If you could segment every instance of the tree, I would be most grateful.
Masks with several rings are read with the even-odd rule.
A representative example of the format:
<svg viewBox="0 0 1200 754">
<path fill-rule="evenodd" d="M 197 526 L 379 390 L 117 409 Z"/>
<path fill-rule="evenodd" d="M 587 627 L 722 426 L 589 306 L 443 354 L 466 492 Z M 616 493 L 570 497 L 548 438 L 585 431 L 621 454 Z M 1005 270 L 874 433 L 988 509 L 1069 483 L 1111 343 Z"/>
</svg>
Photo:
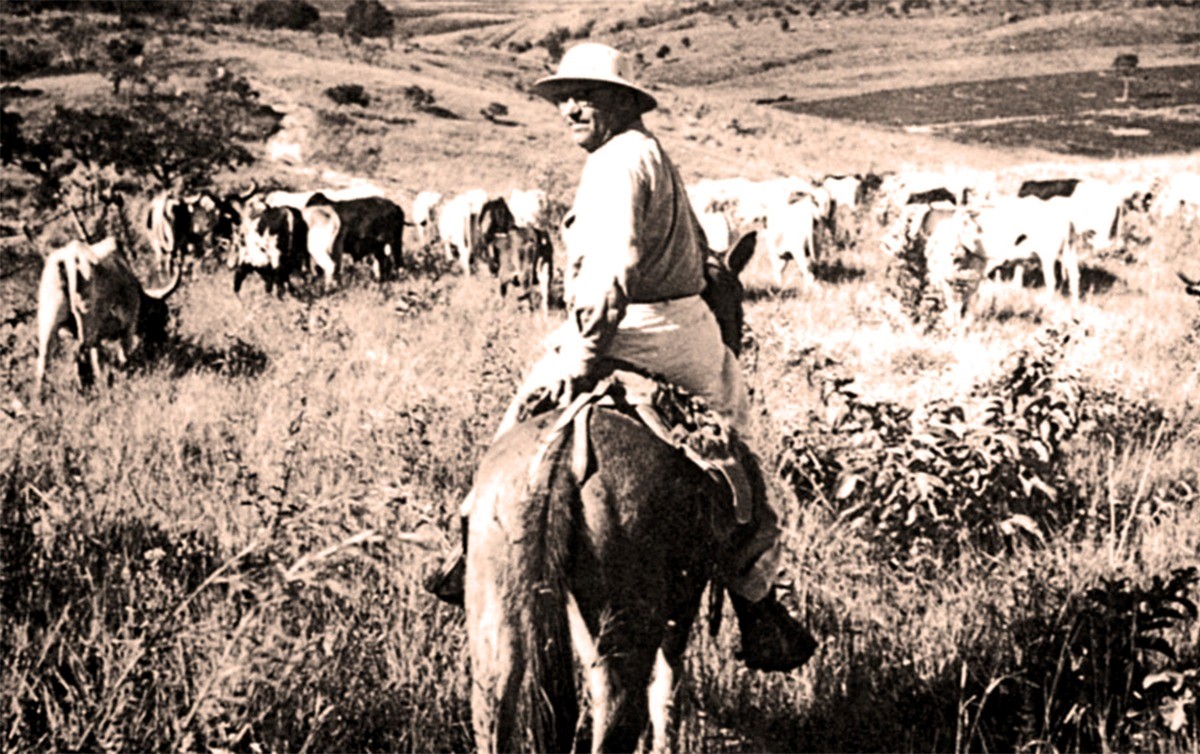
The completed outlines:
<svg viewBox="0 0 1200 754">
<path fill-rule="evenodd" d="M 282 28 L 301 31 L 313 26 L 321 19 L 318 9 L 304 0 L 260 0 L 251 10 L 246 20 L 250 25 L 273 29 Z"/>
<path fill-rule="evenodd" d="M 392 37 L 395 29 L 395 20 L 393 14 L 385 8 L 379 0 L 356 0 L 347 8 L 345 18 L 345 33 L 362 38 Z"/>
<path fill-rule="evenodd" d="M 1113 68 L 1118 77 L 1122 79 L 1124 86 L 1122 97 L 1117 102 L 1128 102 L 1129 96 L 1129 85 L 1139 65 L 1139 57 L 1135 54 L 1121 54 L 1116 57 L 1113 62 Z"/>
</svg>

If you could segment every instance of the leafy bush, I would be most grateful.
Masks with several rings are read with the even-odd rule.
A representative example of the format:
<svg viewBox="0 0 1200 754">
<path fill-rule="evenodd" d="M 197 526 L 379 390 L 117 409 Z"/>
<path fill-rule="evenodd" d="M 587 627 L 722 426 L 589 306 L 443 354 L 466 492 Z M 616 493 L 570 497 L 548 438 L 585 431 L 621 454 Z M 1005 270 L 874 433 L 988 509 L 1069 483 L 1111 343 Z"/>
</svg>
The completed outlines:
<svg viewBox="0 0 1200 754">
<path fill-rule="evenodd" d="M 906 217 L 901 215 L 889 228 L 883 243 L 888 250 L 890 258 L 887 271 L 888 291 L 899 303 L 912 322 L 930 329 L 941 323 L 945 304 L 935 286 L 930 285 L 925 249 L 925 242 L 922 234 L 913 232 Z"/>
<path fill-rule="evenodd" d="M 353 104 L 367 107 L 370 102 L 370 97 L 361 85 L 355 84 L 341 84 L 324 90 L 325 97 L 326 96 L 337 104 L 342 105 L 349 105 Z"/>
<path fill-rule="evenodd" d="M 191 96 L 141 100 L 127 107 L 98 110 L 69 108 L 58 104 L 46 122 L 24 134 L 21 153 L 13 156 L 39 180 L 38 197 L 41 206 L 51 206 L 59 200 L 66 178 L 82 166 L 107 166 L 136 177 L 153 179 L 158 185 L 169 185 L 177 181 L 192 187 L 206 185 L 211 173 L 222 168 L 250 164 L 254 158 L 236 139 L 264 139 L 277 127 L 279 116 L 268 108 L 235 100 L 224 102 L 215 97 L 194 105 Z"/>
<path fill-rule="evenodd" d="M 50 67 L 55 57 L 54 51 L 43 43 L 30 40 L 6 41 L 4 48 L 0 48 L 0 79 L 11 80 L 27 75 L 40 72 Z"/>
<path fill-rule="evenodd" d="M 1024 538 L 1043 539 L 1043 527 L 1057 523 L 1075 496 L 1065 472 L 1064 444 L 1077 430 L 1082 392 L 1076 378 L 1061 367 L 1062 350 L 1068 338 L 1052 330 L 1040 337 L 1035 347 L 1015 353 L 1007 370 L 997 379 L 976 388 L 969 401 L 934 400 L 917 411 L 889 402 L 864 401 L 852 387 L 853 380 L 826 366 L 820 370 L 824 414 L 811 413 L 807 425 L 785 438 L 780 471 L 800 500 L 823 500 L 836 511 L 839 521 L 859 531 L 870 542 L 881 560 L 906 568 L 924 569 L 957 556 L 969 543 L 995 553 Z"/>
<path fill-rule="evenodd" d="M 307 30 L 321 19 L 318 9 L 304 0 L 260 0 L 251 10 L 247 17 L 247 23 L 251 25 L 271 29 Z"/>
<path fill-rule="evenodd" d="M 1196 567 L 1174 569 L 1168 576 L 1154 575 L 1148 585 L 1139 585 L 1126 578 L 1112 577 L 1083 592 L 1069 592 L 1066 586 L 1029 583 L 1020 610 L 1026 615 L 1012 626 L 1013 645 L 1020 648 L 1010 678 L 1000 684 L 1009 701 L 991 710 L 993 726 L 999 731 L 1021 732 L 1024 739 L 1046 741 L 1057 751 L 1144 750 L 1172 750 L 1171 741 L 1184 750 L 1188 726 L 1195 727 L 1200 678 L 1193 660 L 1179 655 L 1176 641 L 1198 617 L 1193 592 L 1197 583 Z M 1011 742 L 998 744 L 999 748 L 1012 748 Z"/>
<path fill-rule="evenodd" d="M 345 16 L 345 30 L 350 34 L 365 38 L 386 37 L 391 37 L 395 29 L 395 20 L 391 12 L 378 0 L 356 0 L 347 8 Z"/>
</svg>

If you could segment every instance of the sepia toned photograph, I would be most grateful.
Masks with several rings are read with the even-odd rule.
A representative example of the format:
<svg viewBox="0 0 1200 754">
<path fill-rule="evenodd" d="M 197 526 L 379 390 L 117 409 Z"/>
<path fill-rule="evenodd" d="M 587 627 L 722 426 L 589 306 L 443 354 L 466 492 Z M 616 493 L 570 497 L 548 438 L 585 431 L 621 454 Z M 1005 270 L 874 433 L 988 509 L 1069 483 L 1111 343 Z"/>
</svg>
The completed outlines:
<svg viewBox="0 0 1200 754">
<path fill-rule="evenodd" d="M 1200 0 L 0 0 L 0 749 L 9 752 L 489 752 L 966 752 L 1200 754 Z"/>
</svg>

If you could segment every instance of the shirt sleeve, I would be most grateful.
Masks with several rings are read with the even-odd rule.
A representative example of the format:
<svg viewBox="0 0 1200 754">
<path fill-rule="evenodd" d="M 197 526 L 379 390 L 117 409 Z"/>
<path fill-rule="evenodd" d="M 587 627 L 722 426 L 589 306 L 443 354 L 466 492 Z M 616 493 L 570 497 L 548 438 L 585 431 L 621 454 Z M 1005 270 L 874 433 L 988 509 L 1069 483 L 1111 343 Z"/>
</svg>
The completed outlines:
<svg viewBox="0 0 1200 754">
<path fill-rule="evenodd" d="M 579 247 L 571 251 L 578 261 L 569 316 L 580 336 L 576 355 L 578 374 L 586 374 L 596 361 L 606 353 L 627 308 L 631 286 L 636 286 L 637 265 L 640 259 L 638 230 L 642 225 L 649 185 L 640 161 L 632 156 L 594 154 L 585 166 L 575 201 L 573 226 L 570 230 L 571 243 Z"/>
</svg>

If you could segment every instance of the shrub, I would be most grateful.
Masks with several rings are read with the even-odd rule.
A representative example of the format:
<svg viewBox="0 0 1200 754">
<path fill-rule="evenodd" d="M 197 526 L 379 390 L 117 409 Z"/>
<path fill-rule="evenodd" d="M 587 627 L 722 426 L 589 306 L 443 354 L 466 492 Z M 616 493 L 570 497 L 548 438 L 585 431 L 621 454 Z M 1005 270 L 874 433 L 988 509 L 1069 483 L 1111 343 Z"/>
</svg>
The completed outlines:
<svg viewBox="0 0 1200 754">
<path fill-rule="evenodd" d="M 11 80 L 30 74 L 42 71 L 50 67 L 54 57 L 54 53 L 51 49 L 31 40 L 8 41 L 0 51 L 0 79 Z"/>
<path fill-rule="evenodd" d="M 366 38 L 389 37 L 393 35 L 395 27 L 395 19 L 391 12 L 384 7 L 379 0 L 356 0 L 346 9 L 345 22 L 345 31 L 353 35 Z"/>
<path fill-rule="evenodd" d="M 370 102 L 370 98 L 361 85 L 355 84 L 343 84 L 323 90 L 326 96 L 337 104 L 342 105 L 349 105 L 354 104 L 364 107 L 368 106 Z"/>
<path fill-rule="evenodd" d="M 320 18 L 320 13 L 315 7 L 304 0 L 261 0 L 251 9 L 246 22 L 251 25 L 271 29 L 305 30 L 317 23 Z"/>
<path fill-rule="evenodd" d="M 990 711 L 998 718 L 989 721 L 995 729 L 1046 742 L 1054 751 L 1143 750 L 1185 750 L 1189 713 L 1194 725 L 1194 707 L 1200 684 L 1194 661 L 1181 657 L 1172 638 L 1182 636 L 1198 616 L 1193 594 L 1197 581 L 1196 567 L 1174 569 L 1169 575 L 1155 575 L 1147 586 L 1119 577 L 1104 578 L 1092 588 L 1077 593 L 1059 585 L 1028 583 L 1012 631 L 1013 645 L 1020 648 L 1013 673 L 999 685 L 1009 702 Z M 1012 748 L 1012 742 L 997 742 L 997 748 Z"/>
<path fill-rule="evenodd" d="M 823 414 L 811 413 L 807 426 L 785 438 L 780 470 L 800 500 L 821 500 L 833 508 L 839 518 L 870 542 L 880 561 L 921 572 L 957 556 L 969 544 L 995 554 L 1024 539 L 1043 540 L 1043 529 L 1058 523 L 1075 498 L 1075 489 L 1066 475 L 1064 446 L 1078 427 L 1082 393 L 1076 378 L 1062 367 L 1062 352 L 1068 338 L 1051 329 L 1031 348 L 1017 352 L 1000 378 L 976 387 L 969 401 L 934 400 L 917 411 L 887 401 L 871 402 L 860 397 L 848 377 L 827 366 L 817 370 L 822 383 Z"/>
</svg>

